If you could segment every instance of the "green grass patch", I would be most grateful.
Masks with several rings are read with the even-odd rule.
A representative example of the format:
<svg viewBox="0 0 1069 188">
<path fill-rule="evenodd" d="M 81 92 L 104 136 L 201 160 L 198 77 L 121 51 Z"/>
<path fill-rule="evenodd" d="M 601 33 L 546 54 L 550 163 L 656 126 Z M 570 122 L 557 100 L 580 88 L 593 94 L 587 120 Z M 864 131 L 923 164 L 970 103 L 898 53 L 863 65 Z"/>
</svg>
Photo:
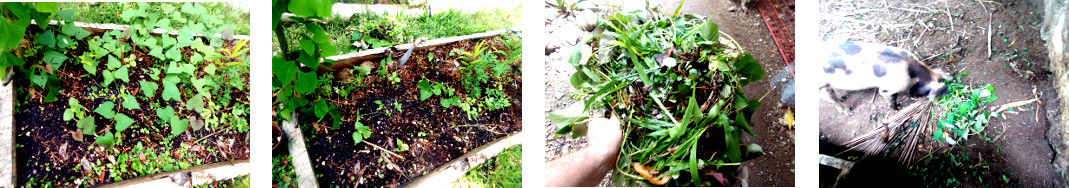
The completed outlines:
<svg viewBox="0 0 1069 188">
<path fill-rule="evenodd" d="M 62 10 L 73 10 L 76 16 L 72 19 L 79 22 L 130 25 L 132 21 L 125 21 L 119 16 L 123 11 L 134 8 L 133 3 L 115 2 L 99 2 L 95 3 L 83 2 L 62 2 L 57 6 Z M 197 4 L 204 5 L 211 15 L 217 15 L 221 18 L 215 21 L 223 22 L 236 28 L 230 28 L 237 34 L 248 35 L 250 30 L 249 22 L 250 18 L 249 13 L 243 10 L 239 10 L 235 7 L 231 7 L 225 3 L 215 2 L 201 2 Z M 147 13 L 160 14 L 162 9 L 147 9 Z M 179 28 L 184 24 L 177 22 L 171 22 L 171 28 Z M 156 7 L 162 3 L 149 3 Z M 169 3 L 180 7 L 182 3 Z M 58 19 L 57 15 L 52 19 Z"/>
<path fill-rule="evenodd" d="M 520 187 L 522 183 L 522 146 L 513 146 L 503 151 L 496 156 L 485 163 L 477 166 L 467 173 L 455 183 L 457 187 Z"/>
<path fill-rule="evenodd" d="M 425 14 L 417 16 L 411 16 L 396 14 L 359 13 L 354 15 L 349 19 L 333 19 L 322 25 L 324 32 L 328 34 L 330 44 L 336 48 L 340 54 L 354 52 L 370 48 L 391 46 L 410 42 L 420 37 L 431 39 L 465 35 L 508 28 L 519 25 L 520 8 L 510 10 L 496 9 L 483 10 L 472 13 L 466 13 L 458 11 L 451 11 L 430 15 Z M 298 37 L 305 29 L 303 24 L 289 22 L 281 23 L 286 30 L 289 46 L 294 47 L 300 46 Z M 351 44 L 357 41 L 363 41 L 366 47 L 355 47 Z M 276 46 L 273 51 L 277 52 L 281 49 Z M 279 41 L 273 37 L 273 41 L 276 45 Z"/>
<path fill-rule="evenodd" d="M 273 156 L 272 171 L 272 183 L 274 186 L 279 188 L 296 187 L 296 176 L 295 172 L 294 167 L 291 162 L 292 161 L 290 156 L 285 154 L 281 154 Z"/>
</svg>

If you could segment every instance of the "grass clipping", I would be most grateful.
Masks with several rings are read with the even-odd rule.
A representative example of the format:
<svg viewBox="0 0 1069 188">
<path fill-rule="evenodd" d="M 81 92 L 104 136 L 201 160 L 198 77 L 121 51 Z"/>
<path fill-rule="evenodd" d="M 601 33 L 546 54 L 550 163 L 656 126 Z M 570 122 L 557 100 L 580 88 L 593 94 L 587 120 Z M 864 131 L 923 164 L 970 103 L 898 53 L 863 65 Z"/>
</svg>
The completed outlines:
<svg viewBox="0 0 1069 188">
<path fill-rule="evenodd" d="M 570 134 L 574 137 L 586 135 L 586 122 L 592 118 L 607 117 L 609 113 L 591 117 L 594 111 L 605 111 L 621 118 L 624 137 L 613 178 L 616 185 L 631 186 L 713 186 L 730 185 L 734 182 L 738 165 L 742 162 L 763 155 L 761 147 L 755 144 L 742 143 L 742 134 L 754 135 L 750 128 L 750 118 L 761 102 L 746 97 L 740 88 L 765 76 L 764 70 L 754 57 L 743 52 L 731 38 L 719 32 L 716 24 L 694 15 L 678 15 L 660 16 L 639 12 L 613 15 L 598 21 L 598 27 L 604 29 L 579 44 L 569 60 L 577 71 L 570 78 L 571 83 L 578 91 L 571 96 L 584 103 L 583 112 L 555 112 L 546 117 L 559 127 L 556 136 Z"/>
</svg>

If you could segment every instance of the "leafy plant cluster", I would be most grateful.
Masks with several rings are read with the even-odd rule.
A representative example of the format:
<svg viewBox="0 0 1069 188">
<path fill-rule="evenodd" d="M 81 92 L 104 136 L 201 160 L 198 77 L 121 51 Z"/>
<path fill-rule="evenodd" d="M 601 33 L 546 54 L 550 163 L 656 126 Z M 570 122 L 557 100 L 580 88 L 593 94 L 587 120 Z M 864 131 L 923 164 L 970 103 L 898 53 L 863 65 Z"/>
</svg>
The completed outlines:
<svg viewBox="0 0 1069 188">
<path fill-rule="evenodd" d="M 458 95 L 442 100 L 442 105 L 448 108 L 451 105 L 461 108 L 470 119 L 476 119 L 481 111 L 491 111 L 511 106 L 511 99 L 503 91 L 504 84 L 512 80 L 512 64 L 522 59 L 520 38 L 509 34 L 494 40 L 504 45 L 505 49 L 497 49 L 490 45 L 491 41 L 485 40 L 476 44 L 471 51 L 457 49 L 451 50 L 447 57 L 454 57 L 462 64 L 459 68 L 460 86 L 469 92 L 462 96 Z"/>
<path fill-rule="evenodd" d="M 764 155 L 759 145 L 743 143 L 742 134 L 754 135 L 750 128 L 750 118 L 760 104 L 759 100 L 747 98 L 742 91 L 742 87 L 765 76 L 762 66 L 751 55 L 730 50 L 720 40 L 717 24 L 691 15 L 647 16 L 633 13 L 617 13 L 597 23 L 607 31 L 588 40 L 607 40 L 610 45 L 592 49 L 584 43 L 577 48 L 569 60 L 578 71 L 571 76 L 571 83 L 578 91 L 572 95 L 584 104 L 582 112 L 555 112 L 546 117 L 560 128 L 555 135 L 571 134 L 576 137 L 588 134 L 605 134 L 585 131 L 589 119 L 601 117 L 587 115 L 596 110 L 603 109 L 621 119 L 625 137 L 618 158 L 617 168 L 613 174 L 614 182 L 623 182 L 627 185 L 642 184 L 684 186 L 728 185 L 736 167 L 742 162 Z M 592 53 L 607 53 L 604 59 L 591 59 Z"/>
<path fill-rule="evenodd" d="M 186 158 L 195 158 L 194 153 L 190 152 L 186 152 L 188 148 L 179 148 L 177 152 L 172 154 L 170 150 L 164 149 L 157 149 L 145 146 L 142 142 L 139 142 L 131 148 L 130 152 L 121 153 L 111 150 L 107 150 L 109 154 L 115 156 L 114 162 L 99 159 L 88 163 L 79 163 L 75 165 L 74 169 L 81 171 L 89 170 L 88 174 L 105 174 L 114 181 L 121 181 L 125 177 L 137 177 L 188 168 L 192 166 L 202 165 L 206 162 L 202 159 L 196 159 L 189 162 L 178 160 L 171 156 L 176 155 Z M 93 178 L 95 177 L 78 177 L 83 182 L 88 182 L 88 178 Z"/>
<path fill-rule="evenodd" d="M 968 75 L 968 73 L 962 73 L 955 76 L 954 82 L 948 84 L 948 94 L 941 97 L 937 100 L 937 104 L 943 111 L 936 123 L 936 131 L 932 134 L 932 139 L 954 144 L 958 141 L 967 140 L 970 135 L 976 134 L 983 136 L 983 131 L 991 118 L 999 115 L 988 110 L 987 103 L 993 102 L 998 98 L 994 93 L 994 87 L 989 84 L 979 88 L 973 89 L 970 85 L 959 84 L 961 80 L 961 76 Z"/>
<path fill-rule="evenodd" d="M 77 47 L 75 40 L 80 40 L 91 34 L 69 20 L 73 19 L 73 11 L 65 10 L 58 10 L 56 2 L 27 3 L 23 2 L 7 2 L 0 5 L 0 17 L 5 18 L 0 23 L 0 79 L 7 82 L 14 70 L 8 67 L 21 67 L 18 69 L 26 80 L 30 80 L 33 89 L 45 94 L 44 102 L 52 102 L 58 100 L 57 95 L 61 89 L 58 84 L 61 80 L 55 75 L 55 70 L 60 68 L 68 58 L 65 54 L 70 50 Z M 61 18 L 56 26 L 49 25 L 54 14 Z M 26 59 L 39 59 L 41 62 L 31 62 L 27 64 Z M 40 45 L 25 45 L 32 41 Z M 31 37 L 26 39 L 28 30 Z M 30 26 L 32 21 L 36 23 L 33 27 Z"/>
<path fill-rule="evenodd" d="M 129 21 L 125 20 L 121 17 L 121 13 L 126 10 L 137 6 L 136 4 L 117 2 L 65 2 L 58 5 L 59 9 L 68 10 L 72 10 L 76 16 L 73 21 L 92 23 L 107 23 L 125 25 L 129 25 L 133 22 L 138 22 L 137 20 Z M 219 22 L 223 22 L 222 26 L 227 27 L 236 34 L 249 35 L 249 13 L 231 5 L 230 3 L 222 2 L 199 2 L 195 4 L 201 5 L 203 12 L 213 15 L 211 19 L 215 19 Z M 165 10 L 160 8 L 151 8 L 145 10 L 145 14 L 163 14 Z M 174 28 L 182 27 L 186 23 L 171 22 L 171 27 Z"/>
<path fill-rule="evenodd" d="M 22 18 L 35 20 L 39 29 L 27 29 L 30 20 L 17 20 L 13 22 L 3 22 L 4 26 L 15 26 L 0 42 L 5 44 L 5 48 L 0 50 L 0 55 L 8 57 L 0 64 L 16 67 L 32 87 L 26 96 L 29 100 L 38 89 L 47 94 L 42 102 L 53 102 L 61 91 L 56 71 L 69 61 L 87 72 L 83 77 L 103 79 L 100 85 L 86 87 L 99 92 L 90 95 L 85 102 L 73 97 L 69 99 L 64 115 L 65 121 L 75 121 L 78 129 L 74 136 L 79 141 L 83 134 L 97 135 L 96 143 L 102 145 L 114 145 L 121 137 L 120 133 L 134 124 L 135 119 L 128 115 L 129 110 L 155 109 L 161 125 L 170 125 L 172 136 L 182 133 L 191 125 L 196 129 L 207 126 L 230 125 L 244 131 L 248 130 L 247 120 L 238 116 L 247 116 L 246 104 L 235 103 L 230 96 L 232 90 L 246 90 L 247 84 L 244 78 L 248 73 L 247 41 L 242 41 L 228 50 L 222 50 L 226 39 L 232 38 L 232 33 L 227 30 L 229 26 L 210 13 L 201 4 L 187 3 L 132 3 L 118 16 L 132 24 L 126 30 L 114 30 L 89 38 L 90 33 L 70 21 L 74 15 L 72 10 L 56 10 L 56 3 L 4 3 L 0 10 L 11 12 L 15 15 L 3 14 L 9 18 Z M 180 112 L 165 104 L 169 101 L 184 103 L 187 110 L 198 114 L 181 117 L 174 114 Z M 113 124 L 114 133 L 108 129 L 97 129 L 96 115 Z M 46 24 L 53 13 L 64 20 L 57 26 L 50 26 Z M 136 63 L 146 58 L 157 63 L 141 69 Z M 149 78 L 131 80 L 131 73 L 136 71 L 145 73 Z M 177 37 L 166 34 L 156 36 L 151 32 L 161 29 L 166 32 L 175 32 Z M 128 88 L 126 84 L 112 85 L 120 82 L 125 83 L 136 82 L 139 88 Z M 132 50 L 147 52 L 151 56 L 139 57 Z M 84 46 L 80 54 L 73 54 L 74 50 Z M 40 59 L 39 63 L 27 63 L 23 61 Z M 103 100 L 95 106 L 87 107 L 82 104 L 91 104 Z M 24 12 L 32 17 L 23 17 L 17 12 Z M 144 96 L 136 95 L 134 91 L 141 92 Z M 107 90 L 118 91 L 112 95 Z M 171 25 L 181 25 L 177 29 Z M 202 39 L 208 40 L 207 45 Z M 88 113 L 91 108 L 94 113 Z"/>
<path fill-rule="evenodd" d="M 281 114 L 299 113 L 303 117 L 317 117 L 317 122 L 329 117 L 334 129 L 338 128 L 342 122 L 338 107 L 328 100 L 334 92 L 330 85 L 332 76 L 328 74 L 320 74 L 316 72 L 323 66 L 334 63 L 325 57 L 336 54 L 336 48 L 331 45 L 329 37 L 324 31 L 319 22 L 315 21 L 331 17 L 331 5 L 336 1 L 332 0 L 274 0 L 273 5 L 273 26 L 275 34 L 283 53 L 274 57 L 272 61 L 272 69 L 273 75 L 272 84 L 275 97 L 280 106 L 275 110 Z M 278 22 L 281 16 L 285 12 L 293 13 L 296 23 L 303 25 L 305 30 L 296 33 L 299 46 L 291 52 L 284 26 Z M 290 120 L 288 115 L 281 115 L 282 120 Z M 368 71 L 359 71 L 363 74 Z"/>
</svg>

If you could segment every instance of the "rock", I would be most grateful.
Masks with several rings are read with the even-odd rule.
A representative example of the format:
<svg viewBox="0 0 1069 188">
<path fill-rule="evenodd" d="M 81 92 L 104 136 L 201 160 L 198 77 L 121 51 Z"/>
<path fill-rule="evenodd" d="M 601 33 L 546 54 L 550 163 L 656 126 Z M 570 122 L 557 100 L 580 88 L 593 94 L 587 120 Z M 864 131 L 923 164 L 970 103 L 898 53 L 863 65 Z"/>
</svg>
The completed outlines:
<svg viewBox="0 0 1069 188">
<path fill-rule="evenodd" d="M 737 10 L 737 8 L 735 7 L 730 7 L 728 10 L 728 12 L 736 12 Z"/>
<path fill-rule="evenodd" d="M 590 10 L 584 10 L 576 14 L 576 25 L 581 29 L 585 31 L 591 31 L 595 29 L 598 18 L 597 14 Z"/>
<path fill-rule="evenodd" d="M 548 40 L 545 49 L 545 53 L 546 55 L 550 54 L 561 47 L 561 45 L 559 41 L 557 40 Z"/>
</svg>

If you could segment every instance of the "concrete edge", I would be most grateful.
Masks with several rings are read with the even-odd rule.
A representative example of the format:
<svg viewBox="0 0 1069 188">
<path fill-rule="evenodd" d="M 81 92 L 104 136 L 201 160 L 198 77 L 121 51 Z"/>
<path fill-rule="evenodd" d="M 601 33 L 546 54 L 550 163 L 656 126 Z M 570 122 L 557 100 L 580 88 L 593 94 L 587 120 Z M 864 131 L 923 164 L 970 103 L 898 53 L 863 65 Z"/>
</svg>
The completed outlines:
<svg viewBox="0 0 1069 188">
<path fill-rule="evenodd" d="M 125 180 L 104 185 L 94 186 L 92 187 L 190 187 L 220 181 L 232 179 L 244 175 L 250 175 L 252 164 L 247 160 L 235 160 L 192 167 L 187 169 L 178 170 L 139 177 L 132 179 Z"/>
<path fill-rule="evenodd" d="M 6 84 L 0 85 L 0 178 L 0 187 L 10 188 L 15 187 L 17 180 L 16 158 L 15 147 L 15 132 L 13 124 L 13 104 L 14 99 L 13 84 Z"/>
<path fill-rule="evenodd" d="M 283 122 L 281 127 L 288 140 L 288 148 L 297 178 L 297 185 L 300 187 L 319 187 L 318 183 L 315 177 L 314 168 L 312 168 L 311 163 L 304 140 L 304 137 L 296 121 L 298 118 L 295 112 L 291 116 L 290 121 Z"/>
</svg>

